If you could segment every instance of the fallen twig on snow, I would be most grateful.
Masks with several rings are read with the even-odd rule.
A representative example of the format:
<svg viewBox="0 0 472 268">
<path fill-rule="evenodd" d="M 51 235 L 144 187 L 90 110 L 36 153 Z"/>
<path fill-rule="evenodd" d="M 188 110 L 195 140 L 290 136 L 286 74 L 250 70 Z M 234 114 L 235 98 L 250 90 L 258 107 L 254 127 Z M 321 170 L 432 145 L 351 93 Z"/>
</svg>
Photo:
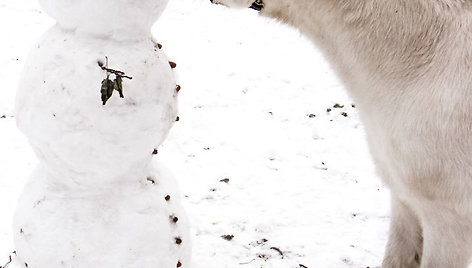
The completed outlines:
<svg viewBox="0 0 472 268">
<path fill-rule="evenodd" d="M 277 251 L 281 256 L 283 260 L 284 258 L 284 254 L 283 253 L 279 248 L 275 247 L 272 247 L 269 249 Z"/>
</svg>

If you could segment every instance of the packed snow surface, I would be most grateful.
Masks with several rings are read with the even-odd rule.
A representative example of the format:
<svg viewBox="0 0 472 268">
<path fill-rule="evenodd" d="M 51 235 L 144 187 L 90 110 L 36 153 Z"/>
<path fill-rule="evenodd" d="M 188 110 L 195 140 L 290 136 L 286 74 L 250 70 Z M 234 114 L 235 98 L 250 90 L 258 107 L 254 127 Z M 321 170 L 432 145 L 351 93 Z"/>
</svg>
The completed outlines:
<svg viewBox="0 0 472 268">
<path fill-rule="evenodd" d="M 238 267 L 376 267 L 380 265 L 387 236 L 389 216 L 389 194 L 376 175 L 366 144 L 364 131 L 357 114 L 357 109 L 325 61 L 313 45 L 293 29 L 260 17 L 252 10 L 232 10 L 211 4 L 205 0 L 172 0 L 154 28 L 153 34 L 171 60 L 177 63 L 178 82 L 182 87 L 179 96 L 179 121 L 175 124 L 156 157 L 170 169 L 177 179 L 182 193 L 182 202 L 189 216 L 193 248 L 192 267 L 203 268 Z M 0 118 L 0 154 L 0 209 L 2 216 L 0 223 L 0 265 L 8 262 L 10 253 L 14 250 L 12 220 L 18 198 L 37 161 L 29 144 L 16 128 L 13 105 L 20 74 L 28 51 L 54 22 L 41 11 L 35 0 L 12 1 L 0 0 L 0 31 L 2 35 L 0 46 Z"/>
</svg>

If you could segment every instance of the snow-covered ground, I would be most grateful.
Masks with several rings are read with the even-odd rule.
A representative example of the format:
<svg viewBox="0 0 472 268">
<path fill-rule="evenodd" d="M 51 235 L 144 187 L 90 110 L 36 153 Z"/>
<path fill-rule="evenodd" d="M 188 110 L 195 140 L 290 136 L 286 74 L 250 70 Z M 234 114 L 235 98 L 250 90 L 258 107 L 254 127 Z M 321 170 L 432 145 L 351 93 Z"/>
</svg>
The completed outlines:
<svg viewBox="0 0 472 268">
<path fill-rule="evenodd" d="M 180 184 L 184 205 L 192 223 L 193 243 L 193 267 L 375 267 L 380 265 L 387 234 L 389 215 L 388 192 L 377 177 L 366 145 L 364 132 L 355 107 L 327 64 L 312 44 L 293 29 L 259 17 L 254 10 L 232 10 L 210 4 L 208 0 L 172 0 L 152 32 L 171 60 L 176 62 L 181 86 L 179 120 L 160 149 L 158 158 L 173 171 Z M 22 67 L 29 50 L 44 31 L 55 23 L 41 11 L 35 0 L 0 0 L 0 266 L 7 262 L 9 253 L 13 251 L 11 221 L 17 200 L 27 179 L 37 162 L 26 140 L 16 128 L 13 107 L 15 92 Z"/>
</svg>

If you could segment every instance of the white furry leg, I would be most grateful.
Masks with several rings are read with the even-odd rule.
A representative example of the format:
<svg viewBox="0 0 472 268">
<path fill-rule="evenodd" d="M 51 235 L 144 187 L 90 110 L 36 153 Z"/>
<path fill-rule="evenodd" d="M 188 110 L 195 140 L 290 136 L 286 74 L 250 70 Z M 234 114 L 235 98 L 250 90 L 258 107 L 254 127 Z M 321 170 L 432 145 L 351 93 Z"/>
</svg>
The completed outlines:
<svg viewBox="0 0 472 268">
<path fill-rule="evenodd" d="M 422 230 L 420 223 L 417 216 L 406 204 L 394 197 L 392 192 L 391 211 L 391 216 L 390 233 L 385 255 L 382 265 L 383 268 L 416 268 L 420 267 L 423 243 Z"/>
<path fill-rule="evenodd" d="M 424 236 L 424 253 L 421 268 L 440 268 L 445 267 L 464 268 L 468 267 L 472 250 L 472 238 L 471 227 L 472 222 L 469 216 L 463 216 L 454 211 L 437 206 L 434 213 L 430 211 L 423 220 Z"/>
</svg>

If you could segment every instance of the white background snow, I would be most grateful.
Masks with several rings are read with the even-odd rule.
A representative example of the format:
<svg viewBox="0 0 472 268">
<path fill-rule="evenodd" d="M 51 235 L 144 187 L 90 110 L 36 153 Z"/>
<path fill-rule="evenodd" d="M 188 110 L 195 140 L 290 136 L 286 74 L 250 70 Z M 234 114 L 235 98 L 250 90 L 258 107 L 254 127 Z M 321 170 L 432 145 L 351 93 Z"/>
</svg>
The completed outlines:
<svg viewBox="0 0 472 268">
<path fill-rule="evenodd" d="M 177 63 L 178 82 L 182 87 L 179 98 L 180 121 L 175 124 L 168 138 L 160 148 L 158 158 L 165 163 L 178 179 L 183 196 L 183 203 L 192 223 L 193 245 L 193 267 L 376 267 L 380 265 L 387 236 L 389 216 L 389 194 L 376 175 L 365 140 L 364 131 L 352 102 L 325 61 L 313 45 L 293 29 L 260 17 L 252 10 L 232 10 L 211 4 L 206 0 L 171 0 L 167 9 L 153 29 L 153 34 L 171 60 Z M 16 128 L 13 107 L 15 92 L 22 67 L 29 50 L 54 21 L 42 12 L 35 0 L 0 0 L 0 265 L 4 264 L 13 250 L 11 222 L 18 196 L 37 162 L 26 140 Z M 235 236 L 229 241 L 223 238 L 224 234 Z M 336 104 L 344 105 L 344 108 L 332 108 Z"/>
</svg>

